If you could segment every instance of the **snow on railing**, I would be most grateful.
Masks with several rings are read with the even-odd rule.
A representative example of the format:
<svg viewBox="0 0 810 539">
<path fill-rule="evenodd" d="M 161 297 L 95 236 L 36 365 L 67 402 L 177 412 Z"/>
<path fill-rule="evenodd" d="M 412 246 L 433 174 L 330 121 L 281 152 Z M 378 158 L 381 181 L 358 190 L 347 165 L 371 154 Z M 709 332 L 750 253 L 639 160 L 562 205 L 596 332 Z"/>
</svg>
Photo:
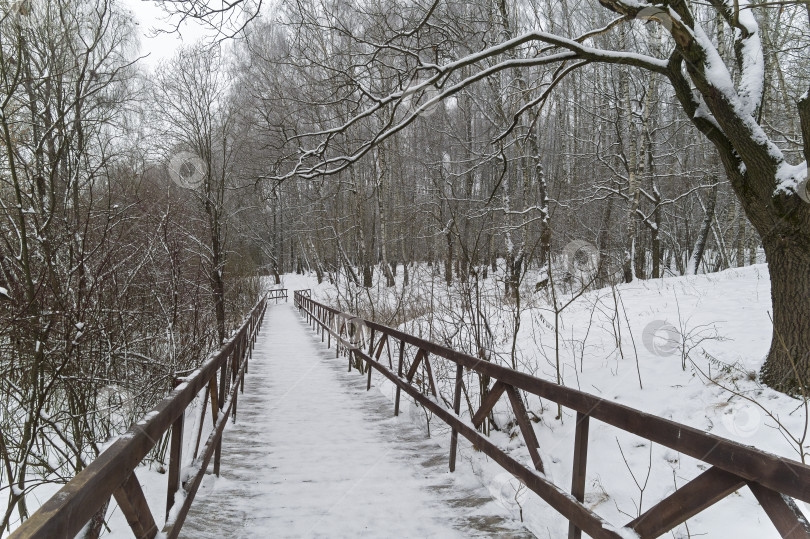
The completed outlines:
<svg viewBox="0 0 810 539">
<path fill-rule="evenodd" d="M 229 414 L 235 419 L 239 392 L 244 390 L 244 377 L 257 335 L 263 321 L 268 298 L 262 297 L 235 333 L 193 373 L 177 380 L 175 389 L 151 411 L 122 435 L 42 506 L 11 535 L 12 539 L 35 537 L 74 537 L 97 512 L 106 510 L 110 497 L 114 496 L 136 537 L 154 538 L 158 533 L 158 528 L 135 473 L 135 469 L 170 428 L 171 434 L 166 510 L 166 522 L 160 536 L 171 538 L 178 536 L 204 474 L 213 455 L 215 473 L 219 476 L 222 436 Z M 200 419 L 200 431 L 197 435 L 194 457 L 184 471 L 188 477 L 181 477 L 184 415 L 187 408 L 203 390 L 203 415 L 210 399 L 214 427 L 198 457 L 200 438 L 204 421 Z"/>
<path fill-rule="evenodd" d="M 747 485 L 782 537 L 810 539 L 810 527 L 793 499 L 810 503 L 810 467 L 797 461 L 781 457 L 604 399 L 471 356 L 377 323 L 350 315 L 313 300 L 303 290 L 294 293 L 295 306 L 330 347 L 335 338 L 336 357 L 344 354 L 352 366 L 368 376 L 367 389 L 371 384 L 371 373 L 374 368 L 396 385 L 395 414 L 399 413 L 400 393 L 404 391 L 452 428 L 449 467 L 454 472 L 458 433 L 466 438 L 569 520 L 569 539 L 580 538 L 582 530 L 593 538 L 658 537 Z M 705 471 L 622 527 L 611 524 L 584 505 L 589 424 L 590 419 L 595 419 L 697 459 L 709 465 Z M 571 493 L 555 485 L 545 474 L 536 436 L 528 416 L 520 390 L 547 399 L 577 412 Z M 478 430 L 497 402 L 506 393 L 535 468 L 525 466 L 507 454 Z M 460 416 L 460 407 L 464 369 L 477 372 L 493 381 L 477 412 L 467 421 Z M 446 408 L 437 398 L 435 381 L 430 363 L 431 357 L 451 361 L 456 366 L 453 409 Z M 429 380 L 415 384 L 415 375 L 421 364 Z M 394 372 L 392 349 L 398 350 L 397 368 Z M 388 367 L 381 362 L 383 349 L 387 350 Z M 406 344 L 412 348 L 412 354 L 405 354 Z M 408 366 L 407 357 L 414 358 Z"/>
</svg>

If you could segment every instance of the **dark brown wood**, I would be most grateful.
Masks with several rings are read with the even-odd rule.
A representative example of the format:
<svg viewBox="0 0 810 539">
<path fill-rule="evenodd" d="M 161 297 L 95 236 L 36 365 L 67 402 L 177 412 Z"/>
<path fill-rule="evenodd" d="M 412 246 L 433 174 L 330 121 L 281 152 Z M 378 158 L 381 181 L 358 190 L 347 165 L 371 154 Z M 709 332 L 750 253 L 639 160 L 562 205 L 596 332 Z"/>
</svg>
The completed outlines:
<svg viewBox="0 0 810 539">
<path fill-rule="evenodd" d="M 585 492 L 588 443 L 589 429 L 589 417 L 578 412 L 576 421 L 571 493 L 578 501 L 583 502 Z M 569 539 L 581 539 L 581 531 L 573 522 L 569 522 Z"/>
<path fill-rule="evenodd" d="M 180 487 L 180 473 L 182 465 L 182 446 L 184 423 L 184 414 L 181 414 L 171 427 L 171 438 L 169 454 L 169 463 L 166 508 L 166 517 L 168 517 L 170 511 L 175 502 L 175 493 Z"/>
<path fill-rule="evenodd" d="M 114 491 L 115 498 L 134 534 L 138 538 L 152 539 L 157 535 L 158 529 L 147 503 L 140 484 L 134 472 L 132 472 L 126 480 L 119 488 Z"/>
<path fill-rule="evenodd" d="M 388 339 L 387 335 L 383 335 L 377 347 L 375 358 L 379 361 L 380 358 L 382 353 L 383 347 L 387 343 Z"/>
<path fill-rule="evenodd" d="M 464 354 L 382 325 L 365 320 L 367 326 L 385 336 L 399 339 L 401 358 L 406 343 L 419 350 L 406 379 L 402 379 L 402 360 L 397 375 L 385 368 L 368 354 L 359 351 L 359 356 L 395 383 L 398 397 L 403 390 L 517 477 L 570 520 L 574 526 L 595 538 L 614 532 L 594 526 L 593 516 L 580 503 L 584 494 L 589 416 L 710 464 L 711 468 L 630 523 L 642 537 L 653 537 L 665 532 L 734 491 L 747 481 L 783 537 L 810 537 L 791 497 L 810 502 L 810 467 L 798 462 L 780 457 L 603 399 Z M 542 477 L 513 461 L 483 436 L 433 400 L 421 394 L 411 383 L 420 362 L 431 354 L 456 362 L 457 368 L 467 367 L 496 381 L 473 419 L 474 425 L 480 426 L 506 388 L 528 447 L 538 447 L 530 440 L 535 437 L 518 389 L 558 403 L 577 412 L 578 420 L 575 444 L 575 467 L 572 482 L 573 506 L 562 501 Z M 337 311 L 305 298 L 300 304 L 305 311 L 316 307 L 333 316 Z"/>
<path fill-rule="evenodd" d="M 387 369 L 381 364 L 367 356 L 365 360 L 372 361 L 375 368 L 423 406 L 474 444 L 480 450 L 520 480 L 531 490 L 536 493 L 552 507 L 567 518 L 574 521 L 589 535 L 595 539 L 607 538 L 618 539 L 622 537 L 612 526 L 534 470 L 530 470 L 504 452 L 483 435 L 458 418 L 451 412 Z"/>
<path fill-rule="evenodd" d="M 437 393 L 434 379 L 430 362 L 429 358 L 427 353 L 425 353 L 423 363 L 428 374 L 429 386 L 434 397 L 438 397 Z"/>
<path fill-rule="evenodd" d="M 460 412 L 461 397 L 463 378 L 463 366 L 457 364 L 454 392 L 453 411 L 458 416 Z M 450 473 L 455 471 L 458 436 L 457 430 L 454 427 L 451 432 L 449 467 Z"/>
<path fill-rule="evenodd" d="M 810 539 L 810 528 L 805 517 L 792 499 L 765 487 L 755 482 L 747 482 L 749 487 L 783 539 Z"/>
<path fill-rule="evenodd" d="M 402 378 L 403 368 L 404 354 L 404 350 L 405 342 L 400 340 L 399 352 L 398 357 L 398 370 L 397 374 L 398 378 Z M 395 416 L 398 416 L 399 412 L 401 392 L 400 386 L 397 385 L 396 389 L 395 400 Z"/>
<path fill-rule="evenodd" d="M 221 410 L 225 403 L 226 387 L 226 383 L 228 379 L 226 371 L 227 363 L 222 366 L 220 374 L 220 382 L 219 393 L 220 399 L 218 402 L 220 410 Z M 213 473 L 218 477 L 220 476 L 220 470 L 222 447 L 222 439 L 220 436 L 217 441 L 214 459 Z M 224 412 L 224 418 L 227 418 L 227 412 Z"/>
<path fill-rule="evenodd" d="M 232 422 L 235 423 L 236 421 L 237 412 L 238 398 L 239 392 L 237 391 L 234 395 L 234 401 L 232 409 Z M 239 385 L 237 380 L 237 386 Z"/>
<path fill-rule="evenodd" d="M 145 418 L 134 425 L 114 442 L 83 470 L 44 504 L 11 535 L 15 538 L 32 537 L 74 537 L 92 517 L 124 483 L 148 453 L 223 365 L 228 361 L 237 337 L 248 330 L 250 321 L 254 320 L 257 331 L 261 325 L 267 301 L 262 297 L 235 335 L 225 342 L 220 350 L 203 363 L 199 369 L 168 394 Z"/>
<path fill-rule="evenodd" d="M 368 353 L 371 356 L 374 349 L 374 346 L 375 330 L 371 328 L 370 333 L 369 348 Z"/>
<path fill-rule="evenodd" d="M 408 384 L 412 382 L 417 370 L 420 363 L 427 353 L 423 350 L 419 349 L 409 370 L 406 377 Z"/>
<path fill-rule="evenodd" d="M 479 427 L 503 394 L 506 389 L 506 385 L 500 381 L 496 381 L 484 399 L 478 411 L 474 415 L 471 421 L 476 428 Z"/>
<path fill-rule="evenodd" d="M 207 390 L 202 392 L 203 394 L 203 401 L 200 420 L 197 434 L 194 452 L 192 458 L 195 459 L 197 458 L 203 428 L 207 410 L 208 402 L 208 397 L 211 392 Z"/>
<path fill-rule="evenodd" d="M 218 404 L 218 394 L 216 378 L 215 376 L 210 379 L 209 385 L 209 392 L 211 404 L 213 425 L 216 425 L 220 408 Z"/>
<path fill-rule="evenodd" d="M 389 362 L 389 368 L 393 370 L 393 366 L 391 350 L 390 342 L 386 337 L 386 349 Z"/>
<path fill-rule="evenodd" d="M 288 299 L 288 293 L 287 289 L 270 289 L 267 294 L 267 300 L 275 300 L 277 304 L 279 299 L 284 299 L 286 303 Z"/>
<path fill-rule="evenodd" d="M 665 533 L 734 492 L 745 485 L 745 481 L 736 476 L 716 467 L 711 467 L 664 499 L 625 526 L 632 529 L 642 537 L 657 537 Z"/>
<path fill-rule="evenodd" d="M 377 347 L 376 358 L 379 360 L 384 344 L 387 343 L 387 336 L 383 335 Z M 369 364 L 368 369 L 367 392 L 371 387 L 372 369 Z M 369 356 L 374 349 L 374 330 L 371 330 L 371 336 L 369 350 Z"/>
<path fill-rule="evenodd" d="M 506 391 L 516 417 L 517 422 L 522 434 L 534 466 L 536 470 L 544 474 L 544 467 L 538 450 L 539 444 L 536 435 L 529 419 L 523 399 L 519 392 L 512 386 L 507 386 Z"/>
<path fill-rule="evenodd" d="M 229 370 L 230 377 L 230 382 L 233 383 L 236 379 L 238 363 L 242 351 L 244 346 L 244 341 L 240 338 L 233 352 L 229 363 L 230 367 Z"/>
<path fill-rule="evenodd" d="M 330 336 L 334 334 L 336 338 L 335 343 L 335 358 L 339 358 L 339 338 L 336 332 L 333 332 L 332 329 L 337 330 L 337 324 L 336 317 L 334 313 L 330 313 L 331 315 L 330 330 Z"/>
<path fill-rule="evenodd" d="M 179 534 L 203 477 L 206 471 L 218 443 L 222 438 L 222 434 L 226 425 L 230 407 L 233 402 L 233 397 L 225 401 L 222 417 L 215 426 L 207 440 L 201 458 L 198 462 L 199 466 L 197 473 L 184 486 L 186 493 L 183 503 L 175 514 L 173 520 L 168 520 L 162 531 L 167 539 L 176 539 Z M 239 375 L 244 373 L 244 364 Z M 237 391 L 237 387 L 233 387 L 233 393 Z"/>
<path fill-rule="evenodd" d="M 750 480 L 758 481 L 765 486 L 806 502 L 810 503 L 810 466 L 725 439 L 673 421 L 639 411 L 624 405 L 604 399 L 521 372 L 452 350 L 437 344 L 370 321 L 364 321 L 368 326 L 388 333 L 390 337 L 403 340 L 408 344 L 419 347 L 429 352 L 513 386 L 604 422 Z"/>
</svg>

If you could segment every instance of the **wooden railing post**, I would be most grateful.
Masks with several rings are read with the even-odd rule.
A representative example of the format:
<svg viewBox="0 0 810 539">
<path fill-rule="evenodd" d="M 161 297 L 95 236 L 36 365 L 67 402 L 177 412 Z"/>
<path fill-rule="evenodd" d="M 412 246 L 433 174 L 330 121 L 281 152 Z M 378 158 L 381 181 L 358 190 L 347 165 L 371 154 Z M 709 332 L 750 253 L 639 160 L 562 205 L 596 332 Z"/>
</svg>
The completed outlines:
<svg viewBox="0 0 810 539">
<path fill-rule="evenodd" d="M 463 377 L 463 365 L 457 364 L 454 394 L 453 409 L 456 415 L 459 415 L 460 411 L 461 397 Z M 449 469 L 451 473 L 455 471 L 458 436 L 458 431 L 453 427 L 451 434 Z"/>
<path fill-rule="evenodd" d="M 225 389 L 225 385 L 227 380 L 226 367 L 228 363 L 227 361 L 222 367 L 220 373 L 220 380 L 218 400 L 218 407 L 221 411 L 223 409 L 226 394 Z M 222 448 L 222 437 L 219 437 L 216 444 L 214 460 L 214 473 L 218 478 L 220 475 L 220 467 Z"/>
<path fill-rule="evenodd" d="M 368 366 L 368 390 L 373 369 L 396 385 L 395 415 L 399 414 L 401 390 L 451 427 L 450 471 L 455 471 L 458 448 L 458 435 L 462 435 L 569 520 L 569 539 L 579 539 L 585 531 L 590 537 L 620 539 L 623 529 L 634 530 L 641 537 L 658 537 L 747 484 L 781 535 L 790 538 L 810 539 L 810 529 L 791 497 L 810 503 L 810 466 L 752 448 L 570 388 L 495 364 L 371 321 L 362 321 L 372 335 L 366 354 L 355 324 L 345 324 L 351 317 L 312 300 L 302 292 L 296 294 L 296 305 L 321 334 L 326 330 L 330 347 L 332 334 L 336 335 L 336 357 L 345 352 L 349 359 L 349 371 L 353 360 L 361 373 Z M 591 417 L 621 430 L 685 454 L 711 465 L 709 469 L 624 526 L 611 525 L 584 505 L 589 437 L 589 421 Z M 527 408 L 523 392 L 557 403 L 577 413 L 574 447 L 571 495 L 544 477 L 538 442 Z M 476 430 L 486 419 L 504 393 L 508 398 L 535 469 L 520 463 Z M 468 423 L 460 418 L 464 367 L 495 381 Z M 430 358 L 449 360 L 457 365 L 452 412 L 437 400 Z M 389 338 L 400 340 L 397 374 L 392 371 Z M 405 343 L 413 347 L 416 353 L 405 377 Z M 379 362 L 384 344 L 389 350 L 389 367 Z M 425 376 L 433 396 L 426 395 Z M 422 378 L 416 378 L 417 369 L 424 368 Z M 375 338 L 379 333 L 381 338 L 375 349 Z"/>
<path fill-rule="evenodd" d="M 370 332 L 370 341 L 369 346 L 368 355 L 371 356 L 374 350 L 374 346 L 375 330 L 372 328 Z"/>
<path fill-rule="evenodd" d="M 176 385 L 174 390 L 155 406 L 144 419 L 136 423 L 56 494 L 47 501 L 11 534 L 17 539 L 32 537 L 74 537 L 98 514 L 104 515 L 113 496 L 137 538 L 151 538 L 157 535 L 158 529 L 135 472 L 136 467 L 165 435 L 170 435 L 169 456 L 165 513 L 172 516 L 162 531 L 167 539 L 177 537 L 215 449 L 222 450 L 216 441 L 220 441 L 231 407 L 235 406 L 238 387 L 233 386 L 229 395 L 222 390 L 232 382 L 227 371 L 233 366 L 231 353 L 244 358 L 262 321 L 267 299 L 263 296 L 244 320 L 235 336 L 222 344 L 222 348 L 203 363 L 199 369 Z M 196 461 L 205 414 L 210 399 L 215 430 L 206 442 L 196 475 L 187 481 L 181 480 L 184 415 L 191 403 L 198 402 L 202 390 L 203 409 L 194 455 Z M 244 378 L 246 364 L 241 364 L 238 378 Z M 184 496 L 176 496 L 181 488 Z"/>
<path fill-rule="evenodd" d="M 184 414 L 181 414 L 176 421 L 172 424 L 171 431 L 170 453 L 169 460 L 168 480 L 166 510 L 166 518 L 168 519 L 169 513 L 175 502 L 175 494 L 181 488 L 180 479 L 180 474 L 182 463 L 182 449 L 184 422 Z"/>
<path fill-rule="evenodd" d="M 574 447 L 574 452 L 571 493 L 579 502 L 583 502 L 585 493 L 589 424 L 589 416 L 580 412 L 577 412 Z M 580 539 L 582 532 L 573 521 L 569 521 L 568 539 Z"/>
<path fill-rule="evenodd" d="M 400 343 L 398 359 L 398 369 L 397 376 L 402 379 L 403 368 L 404 352 L 404 348 L 405 344 L 404 340 L 400 340 Z M 400 403 L 401 389 L 399 384 L 396 389 L 395 404 L 395 416 L 398 416 L 399 412 Z"/>
<path fill-rule="evenodd" d="M 239 372 L 241 365 L 248 334 L 244 333 L 238 338 L 239 345 L 234 350 L 234 354 L 232 364 L 232 371 L 231 376 L 232 384 L 236 385 L 240 383 L 239 376 Z M 235 424 L 236 419 L 239 390 L 233 393 L 233 401 L 232 420 Z"/>
<path fill-rule="evenodd" d="M 244 365 L 244 370 L 241 376 L 239 381 L 236 383 L 240 383 L 240 392 L 244 394 L 244 385 L 245 373 L 247 373 L 249 359 L 252 355 L 253 346 L 254 342 L 254 337 L 252 333 L 248 340 L 247 350 L 242 360 L 242 365 L 240 368 Z"/>
<path fill-rule="evenodd" d="M 114 491 L 114 497 L 134 534 L 140 539 L 152 539 L 157 536 L 158 530 L 156 523 L 149 507 L 138 479 L 133 471 L 121 486 Z"/>
</svg>

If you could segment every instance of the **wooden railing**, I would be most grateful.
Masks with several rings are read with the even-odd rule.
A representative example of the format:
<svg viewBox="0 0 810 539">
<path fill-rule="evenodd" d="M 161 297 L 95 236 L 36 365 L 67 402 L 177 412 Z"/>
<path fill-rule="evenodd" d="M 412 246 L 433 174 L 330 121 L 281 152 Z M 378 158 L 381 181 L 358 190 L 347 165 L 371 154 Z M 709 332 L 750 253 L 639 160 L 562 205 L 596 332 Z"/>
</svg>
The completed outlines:
<svg viewBox="0 0 810 539">
<path fill-rule="evenodd" d="M 451 427 L 450 470 L 455 468 L 457 437 L 461 434 L 569 520 L 569 539 L 580 538 L 582 530 L 591 537 L 617 539 L 628 536 L 622 528 L 630 529 L 643 538 L 658 537 L 743 487 L 749 488 L 782 537 L 810 539 L 810 529 L 793 499 L 810 502 L 810 467 L 796 461 L 784 458 L 607 400 L 470 356 L 382 325 L 341 312 L 296 292 L 295 305 L 329 345 L 335 339 L 336 357 L 342 353 L 348 357 L 349 365 L 366 369 L 370 389 L 372 368 L 396 384 L 395 415 L 399 412 L 400 392 L 404 391 Z M 615 525 L 607 522 L 584 505 L 589 426 L 591 419 L 598 420 L 709 464 L 708 469 L 630 522 Z M 567 492 L 546 478 L 536 436 L 528 416 L 520 391 L 547 399 L 575 411 L 577 416 L 573 447 L 573 466 L 571 492 Z M 508 398 L 535 468 L 527 467 L 508 455 L 477 430 L 504 393 Z M 464 369 L 472 370 L 494 381 L 480 407 L 469 421 L 461 418 L 460 409 Z M 453 405 L 452 411 L 438 402 L 430 357 L 447 360 L 456 366 Z M 429 379 L 418 388 L 413 381 L 421 363 Z M 406 346 L 412 347 L 412 361 L 406 365 Z M 387 350 L 388 367 L 381 362 L 383 349 Z M 396 372 L 393 364 L 392 347 L 397 357 Z"/>
<path fill-rule="evenodd" d="M 198 369 L 189 376 L 177 380 L 176 388 L 141 420 L 132 427 L 50 499 L 12 534 L 10 538 L 73 538 L 95 514 L 106 506 L 113 495 L 137 538 L 151 538 L 157 536 L 158 528 L 134 470 L 170 428 L 171 434 L 165 525 L 161 533 L 168 538 L 177 537 L 213 455 L 214 472 L 219 475 L 222 435 L 229 416 L 236 417 L 238 393 L 244 390 L 244 379 L 257 335 L 263 320 L 267 298 L 262 298 L 232 337 Z M 181 482 L 184 417 L 186 409 L 195 399 L 201 390 L 205 391 L 202 413 L 191 467 L 195 474 Z M 201 452 L 199 445 L 209 399 L 211 403 L 213 428 Z"/>
<path fill-rule="evenodd" d="M 266 296 L 268 300 L 276 300 L 276 303 L 278 303 L 278 300 L 283 299 L 286 303 L 288 300 L 288 289 L 269 289 Z"/>
</svg>

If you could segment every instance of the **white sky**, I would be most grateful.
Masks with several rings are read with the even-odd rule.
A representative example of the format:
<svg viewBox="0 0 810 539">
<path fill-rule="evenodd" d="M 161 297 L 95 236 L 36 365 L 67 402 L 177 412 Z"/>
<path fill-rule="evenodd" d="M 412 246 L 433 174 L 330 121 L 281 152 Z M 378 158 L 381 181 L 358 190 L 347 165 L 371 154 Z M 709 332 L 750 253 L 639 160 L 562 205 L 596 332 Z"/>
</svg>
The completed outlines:
<svg viewBox="0 0 810 539">
<path fill-rule="evenodd" d="M 121 4 L 133 13 L 138 24 L 137 30 L 140 42 L 140 56 L 149 55 L 142 59 L 141 64 L 149 70 L 153 70 L 160 61 L 171 57 L 180 45 L 191 44 L 206 36 L 206 29 L 195 21 L 186 22 L 180 29 L 180 33 L 155 33 L 156 29 L 170 30 L 174 27 L 166 22 L 166 14 L 159 5 L 154 2 L 145 0 L 120 0 Z"/>
</svg>

